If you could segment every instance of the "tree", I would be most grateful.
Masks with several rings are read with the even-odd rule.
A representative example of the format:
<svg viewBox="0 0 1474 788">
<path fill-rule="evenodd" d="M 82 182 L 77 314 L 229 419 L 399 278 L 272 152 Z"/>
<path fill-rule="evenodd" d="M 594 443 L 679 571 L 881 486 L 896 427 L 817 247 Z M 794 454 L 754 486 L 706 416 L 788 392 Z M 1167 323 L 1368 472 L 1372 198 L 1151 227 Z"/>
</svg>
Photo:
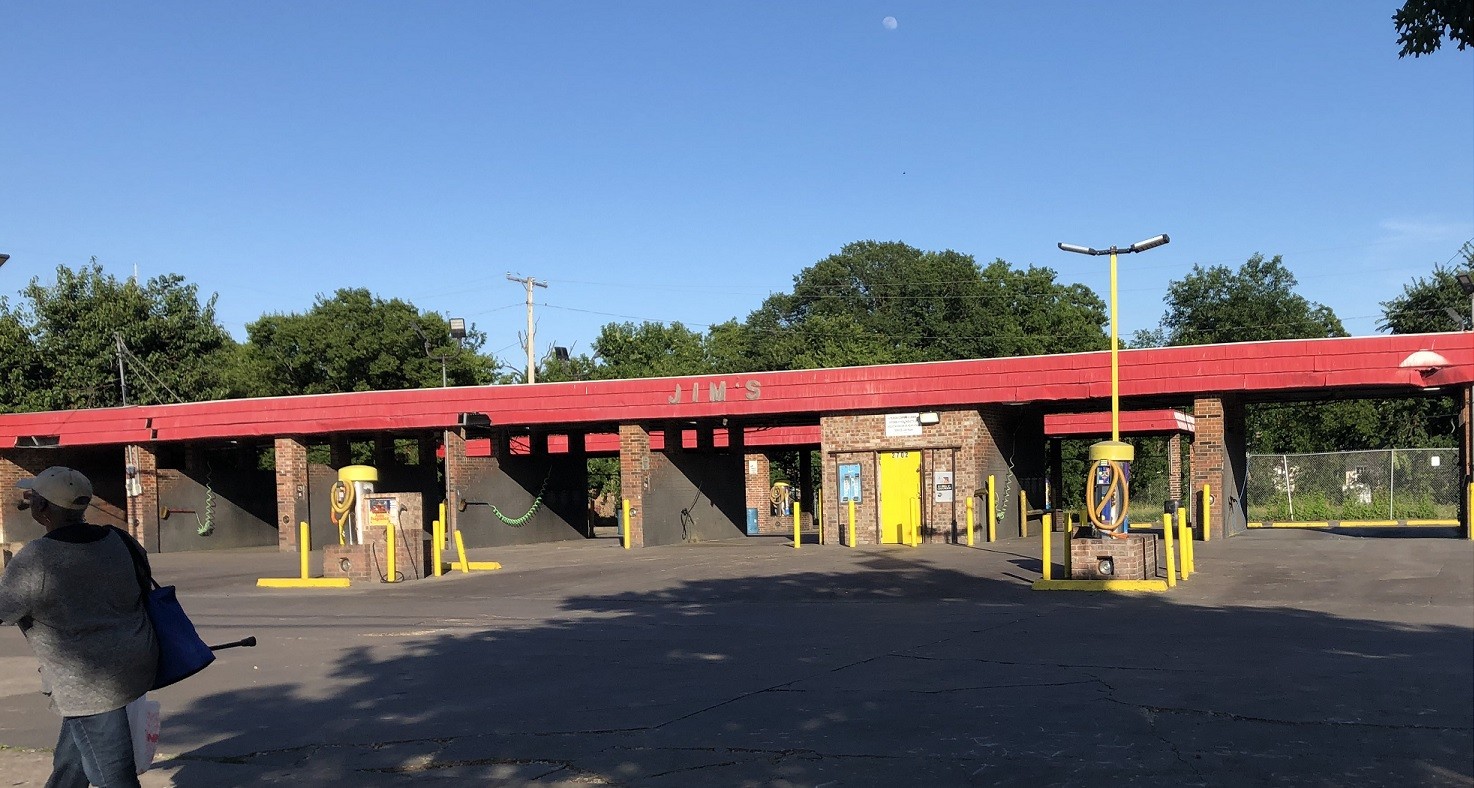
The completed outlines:
<svg viewBox="0 0 1474 788">
<path fill-rule="evenodd" d="M 215 319 L 215 295 L 202 304 L 196 287 L 177 275 L 156 276 L 143 284 L 107 275 L 95 258 L 78 270 L 58 265 L 55 284 L 46 285 L 34 278 L 22 292 L 23 305 L 13 307 L 8 299 L 0 299 L 0 350 L 8 362 L 0 382 L 0 407 L 13 411 L 59 410 L 123 405 L 119 376 L 118 337 L 122 338 L 129 404 L 150 404 L 217 399 L 226 393 L 219 365 L 235 343 Z"/>
<path fill-rule="evenodd" d="M 593 370 L 593 377 L 600 379 L 635 378 L 705 374 L 714 371 L 702 334 L 688 329 L 680 321 L 669 324 L 646 322 L 637 325 L 631 322 L 606 324 L 592 345 L 599 362 Z"/>
<path fill-rule="evenodd" d="M 1168 284 L 1167 309 L 1157 332 L 1138 332 L 1135 342 L 1146 344 L 1183 345 L 1347 336 L 1341 322 L 1328 307 L 1311 302 L 1293 291 L 1297 281 L 1278 255 L 1268 260 L 1256 253 L 1235 271 L 1225 266 L 1195 267 L 1186 277 Z M 1340 402 L 1327 405 L 1297 404 L 1272 406 L 1252 405 L 1246 412 L 1247 441 L 1250 452 L 1316 451 L 1365 447 L 1376 440 L 1367 433 L 1376 423 L 1362 403 Z"/>
<path fill-rule="evenodd" d="M 750 360 L 759 369 L 795 369 L 1025 355 L 1102 349 L 1108 344 L 1102 329 L 1107 319 L 1105 304 L 1085 286 L 1058 284 L 1053 269 L 1032 267 L 1019 271 L 1000 259 L 983 268 L 970 256 L 953 251 L 926 252 L 900 242 L 855 242 L 797 275 L 792 293 L 771 295 L 747 320 L 744 330 Z"/>
<path fill-rule="evenodd" d="M 1408 0 L 1392 17 L 1399 35 L 1398 42 L 1401 47 L 1398 57 L 1404 57 L 1410 54 L 1416 57 L 1437 51 L 1441 47 L 1445 34 L 1451 43 L 1457 42 L 1459 51 L 1471 44 L 1471 38 L 1474 34 L 1474 4 L 1467 0 Z"/>
<path fill-rule="evenodd" d="M 1404 287 L 1402 294 L 1388 301 L 1382 302 L 1383 316 L 1378 328 L 1397 334 L 1442 332 L 1462 329 L 1470 315 L 1470 300 L 1460 287 L 1456 278 L 1459 273 L 1474 275 L 1474 242 L 1464 244 L 1459 253 L 1463 260 L 1454 265 L 1436 264 L 1429 278 L 1418 277 Z"/>
<path fill-rule="evenodd" d="M 1348 335 L 1339 320 L 1328 307 L 1311 302 L 1293 291 L 1297 281 L 1278 255 L 1267 261 L 1257 252 L 1236 271 L 1224 266 L 1203 267 L 1196 265 L 1187 276 L 1168 285 L 1167 310 L 1161 322 L 1162 336 L 1169 346 L 1302 338 L 1342 337 Z"/>
<path fill-rule="evenodd" d="M 422 311 L 399 299 L 384 300 L 361 288 L 338 290 L 331 298 L 320 295 L 306 314 L 268 314 L 247 326 L 248 344 L 233 360 L 233 393 L 240 396 L 267 396 L 438 387 L 442 381 L 442 368 L 448 385 L 483 385 L 493 382 L 497 360 L 478 354 L 486 336 L 472 327 L 459 344 L 450 338 L 448 321 L 437 313 Z"/>
</svg>

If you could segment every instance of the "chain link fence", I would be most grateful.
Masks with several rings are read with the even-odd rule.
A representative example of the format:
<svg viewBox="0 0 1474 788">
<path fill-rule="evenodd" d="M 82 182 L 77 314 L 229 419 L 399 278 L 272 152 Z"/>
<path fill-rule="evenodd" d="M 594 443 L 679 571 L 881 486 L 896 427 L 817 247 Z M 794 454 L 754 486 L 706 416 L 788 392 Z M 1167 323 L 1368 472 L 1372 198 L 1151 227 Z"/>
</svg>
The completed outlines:
<svg viewBox="0 0 1474 788">
<path fill-rule="evenodd" d="M 1249 454 L 1245 492 L 1250 522 L 1395 521 L 1443 520 L 1456 521 L 1460 506 L 1461 482 L 1458 449 L 1399 449 L 1302 454 Z"/>
</svg>

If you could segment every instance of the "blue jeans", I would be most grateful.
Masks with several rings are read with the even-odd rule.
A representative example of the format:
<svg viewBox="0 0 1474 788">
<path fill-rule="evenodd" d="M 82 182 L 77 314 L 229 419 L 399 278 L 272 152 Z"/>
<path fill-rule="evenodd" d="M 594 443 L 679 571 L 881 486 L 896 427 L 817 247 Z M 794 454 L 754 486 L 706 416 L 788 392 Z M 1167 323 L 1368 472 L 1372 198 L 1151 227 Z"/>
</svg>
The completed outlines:
<svg viewBox="0 0 1474 788">
<path fill-rule="evenodd" d="M 138 788 L 139 782 L 135 770 L 131 732 L 125 708 L 94 715 L 71 717 L 63 717 L 60 734 L 54 754 L 53 770 L 45 788 L 86 788 L 89 784 L 104 788 Z"/>
</svg>

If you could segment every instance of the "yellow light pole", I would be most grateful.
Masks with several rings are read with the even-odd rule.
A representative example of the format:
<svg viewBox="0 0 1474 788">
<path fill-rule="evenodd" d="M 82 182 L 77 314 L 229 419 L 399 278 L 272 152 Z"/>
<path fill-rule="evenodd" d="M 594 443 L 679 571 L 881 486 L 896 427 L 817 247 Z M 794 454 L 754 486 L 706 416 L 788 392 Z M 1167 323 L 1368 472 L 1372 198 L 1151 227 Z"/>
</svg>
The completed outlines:
<svg viewBox="0 0 1474 788">
<path fill-rule="evenodd" d="M 1119 418 L 1119 342 L 1117 296 L 1117 254 L 1138 253 L 1167 244 L 1171 239 L 1165 234 L 1160 234 L 1123 248 L 1112 246 L 1104 250 L 1059 242 L 1058 247 L 1063 251 L 1094 256 L 1109 255 L 1109 288 L 1111 407 L 1111 440 L 1090 446 L 1091 478 L 1087 478 L 1087 514 L 1094 526 L 1110 532 L 1117 532 L 1125 522 L 1129 503 L 1129 464 L 1134 458 L 1134 447 L 1120 441 Z M 1109 517 L 1104 516 L 1108 502 L 1110 506 Z"/>
</svg>

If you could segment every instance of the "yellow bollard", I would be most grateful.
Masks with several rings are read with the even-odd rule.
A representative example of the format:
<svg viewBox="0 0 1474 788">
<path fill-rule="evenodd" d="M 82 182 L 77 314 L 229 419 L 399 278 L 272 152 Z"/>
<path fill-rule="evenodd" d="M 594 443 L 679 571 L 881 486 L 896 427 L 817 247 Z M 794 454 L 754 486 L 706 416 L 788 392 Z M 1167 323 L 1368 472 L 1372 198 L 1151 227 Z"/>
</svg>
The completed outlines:
<svg viewBox="0 0 1474 788">
<path fill-rule="evenodd" d="M 1164 529 L 1165 551 L 1168 576 L 1167 583 L 1169 588 L 1175 587 L 1177 567 L 1174 554 L 1173 533 L 1175 525 L 1171 514 L 1165 512 L 1162 517 Z"/>
<path fill-rule="evenodd" d="M 386 526 L 386 549 L 387 555 L 386 559 L 387 575 L 386 582 L 392 583 L 396 582 L 397 567 L 396 564 L 396 548 L 394 528 L 392 523 Z"/>
<path fill-rule="evenodd" d="M 631 507 L 628 499 L 623 499 L 622 504 L 621 540 L 623 548 L 627 550 L 630 549 L 630 515 Z"/>
<path fill-rule="evenodd" d="M 1467 492 L 1466 513 L 1466 535 L 1469 540 L 1474 540 L 1474 482 L 1470 482 Z"/>
<path fill-rule="evenodd" d="M 302 521 L 299 526 L 300 577 L 305 580 L 309 578 L 309 569 L 311 545 L 310 534 L 310 530 L 308 522 Z"/>
<path fill-rule="evenodd" d="M 966 543 L 968 547 L 973 547 L 974 543 L 974 508 L 975 498 L 972 496 L 968 496 L 966 506 Z"/>
<path fill-rule="evenodd" d="M 996 541 L 996 527 L 997 513 L 995 483 L 995 476 L 989 475 L 987 479 L 987 542 L 992 543 Z"/>
<path fill-rule="evenodd" d="M 442 520 L 436 520 L 432 522 L 432 551 L 433 573 L 434 578 L 443 576 L 443 550 L 444 526 Z"/>
<path fill-rule="evenodd" d="M 455 545 L 459 561 L 460 570 L 464 573 L 470 573 L 470 564 L 467 559 L 461 531 L 457 530 L 454 534 Z"/>
<path fill-rule="evenodd" d="M 1210 485 L 1204 484 L 1202 491 L 1202 505 L 1201 540 L 1205 542 L 1210 541 L 1211 535 L 1211 494 Z"/>
<path fill-rule="evenodd" d="M 1027 524 L 1027 495 L 1022 489 L 1019 493 L 1019 516 L 1020 520 L 1019 524 L 1020 536 L 1024 538 L 1028 537 Z"/>
<path fill-rule="evenodd" d="M 1051 532 L 1052 528 L 1052 514 L 1047 512 L 1042 517 L 1041 529 L 1042 535 L 1042 578 L 1047 581 L 1052 580 Z"/>
<path fill-rule="evenodd" d="M 801 534 L 801 508 L 799 503 L 795 501 L 792 508 L 792 516 L 794 549 L 800 549 L 802 541 Z"/>
<path fill-rule="evenodd" d="M 438 505 L 438 520 L 441 524 L 441 529 L 440 533 L 441 539 L 441 546 L 442 550 L 448 547 L 447 536 L 448 523 L 446 505 L 443 501 Z"/>
<path fill-rule="evenodd" d="M 1187 508 L 1179 508 L 1177 512 L 1177 521 L 1179 541 L 1179 549 L 1181 553 L 1181 575 L 1183 580 L 1188 579 L 1195 569 L 1191 529 L 1187 521 Z"/>
<path fill-rule="evenodd" d="M 848 509 L 848 544 L 852 549 L 856 544 L 856 523 L 855 500 L 850 499 Z"/>
</svg>

